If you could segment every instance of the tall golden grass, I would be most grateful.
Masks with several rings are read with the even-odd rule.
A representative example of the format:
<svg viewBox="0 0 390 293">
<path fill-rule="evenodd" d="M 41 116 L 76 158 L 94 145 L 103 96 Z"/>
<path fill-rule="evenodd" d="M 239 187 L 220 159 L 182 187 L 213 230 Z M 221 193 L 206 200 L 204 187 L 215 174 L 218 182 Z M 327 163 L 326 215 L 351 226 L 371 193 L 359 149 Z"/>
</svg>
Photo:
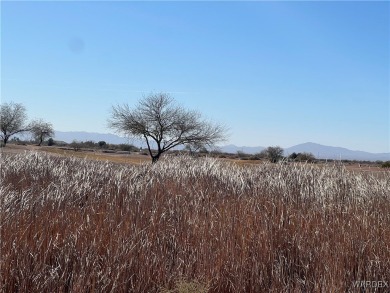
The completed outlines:
<svg viewBox="0 0 390 293">
<path fill-rule="evenodd" d="M 390 281 L 390 172 L 376 174 L 348 172 L 341 164 L 318 168 L 314 165 L 290 164 L 265 164 L 243 167 L 209 158 L 197 159 L 186 157 L 167 158 L 157 163 L 130 166 L 73 158 L 54 157 L 41 153 L 3 154 L 1 160 L 1 231 L 0 292 L 179 292 L 177 283 L 184 288 L 196 287 L 203 292 L 360 292 L 361 288 L 354 288 L 354 282 L 359 280 Z M 389 288 L 366 288 L 367 292 L 380 292 Z"/>
</svg>

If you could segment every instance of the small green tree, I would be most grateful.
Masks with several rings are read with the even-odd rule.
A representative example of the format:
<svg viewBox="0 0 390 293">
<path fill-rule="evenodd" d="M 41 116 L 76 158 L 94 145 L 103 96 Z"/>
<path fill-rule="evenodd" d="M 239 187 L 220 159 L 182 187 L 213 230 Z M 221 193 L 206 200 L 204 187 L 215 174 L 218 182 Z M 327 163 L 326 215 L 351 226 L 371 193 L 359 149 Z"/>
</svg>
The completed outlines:
<svg viewBox="0 0 390 293">
<path fill-rule="evenodd" d="M 48 146 L 53 146 L 55 143 L 53 139 L 54 138 L 49 138 L 48 141 Z"/>
<path fill-rule="evenodd" d="M 296 160 L 296 159 L 298 156 L 298 154 L 294 152 L 288 157 L 290 160 L 294 160 L 292 161 Z"/>
<path fill-rule="evenodd" d="M 98 144 L 100 148 L 105 148 L 107 145 L 108 144 L 104 141 L 99 141 Z"/>
</svg>

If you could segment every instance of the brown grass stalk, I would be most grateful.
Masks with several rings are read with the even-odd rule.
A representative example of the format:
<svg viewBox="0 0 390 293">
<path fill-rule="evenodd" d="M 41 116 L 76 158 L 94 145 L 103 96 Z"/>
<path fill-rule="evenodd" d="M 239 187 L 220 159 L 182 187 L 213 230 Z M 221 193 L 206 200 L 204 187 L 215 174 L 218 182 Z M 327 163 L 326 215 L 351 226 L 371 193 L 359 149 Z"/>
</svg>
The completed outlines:
<svg viewBox="0 0 390 293">
<path fill-rule="evenodd" d="M 243 167 L 213 159 L 196 159 L 185 157 L 170 158 L 152 165 L 125 165 L 72 158 L 55 157 L 39 153 L 4 154 L 1 159 L 1 227 L 0 292 L 179 292 L 180 288 L 197 288 L 212 292 L 360 292 L 361 288 L 354 288 L 353 282 L 361 280 L 390 281 L 390 172 L 383 172 L 381 176 L 349 172 L 343 166 L 331 165 L 319 168 L 313 165 L 284 164 L 266 164 Z M 385 292 L 386 288 L 366 288 L 366 292 Z"/>
</svg>

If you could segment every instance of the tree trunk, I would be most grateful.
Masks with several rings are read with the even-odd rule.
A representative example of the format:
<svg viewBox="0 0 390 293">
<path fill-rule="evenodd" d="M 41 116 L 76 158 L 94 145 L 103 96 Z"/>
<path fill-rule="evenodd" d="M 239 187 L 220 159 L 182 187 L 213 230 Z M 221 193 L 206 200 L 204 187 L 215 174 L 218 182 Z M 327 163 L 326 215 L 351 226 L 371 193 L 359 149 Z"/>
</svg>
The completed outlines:
<svg viewBox="0 0 390 293">
<path fill-rule="evenodd" d="M 161 154 L 162 153 L 157 153 L 156 155 L 152 156 L 152 163 L 156 163 L 158 161 Z"/>
<path fill-rule="evenodd" d="M 42 146 L 41 145 L 43 141 L 43 137 L 41 136 L 40 135 L 38 146 Z"/>
<path fill-rule="evenodd" d="M 8 141 L 9 137 L 5 136 L 3 140 L 3 146 L 5 147 Z"/>
</svg>

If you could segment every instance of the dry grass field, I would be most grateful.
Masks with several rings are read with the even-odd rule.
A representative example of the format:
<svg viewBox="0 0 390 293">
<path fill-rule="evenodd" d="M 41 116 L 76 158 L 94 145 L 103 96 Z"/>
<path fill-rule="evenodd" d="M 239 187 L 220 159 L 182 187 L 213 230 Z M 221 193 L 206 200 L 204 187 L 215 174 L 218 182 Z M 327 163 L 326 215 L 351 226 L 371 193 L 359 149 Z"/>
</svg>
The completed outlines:
<svg viewBox="0 0 390 293">
<path fill-rule="evenodd" d="M 172 157 L 151 165 L 147 156 L 147 164 L 132 164 L 127 157 L 99 154 L 50 154 L 46 151 L 4 151 L 1 156 L 0 223 L 1 227 L 0 292 L 288 292 L 389 292 L 390 288 L 382 285 L 390 283 L 390 172 L 351 172 L 341 165 L 318 166 L 307 164 L 256 164 L 243 167 L 226 161 L 208 158 Z M 355 281 L 375 281 L 376 286 L 356 288 Z"/>
<path fill-rule="evenodd" d="M 69 149 L 53 146 L 50 147 L 46 146 L 39 147 L 34 145 L 22 145 L 8 144 L 7 147 L 1 149 L 1 153 L 17 153 L 32 152 L 42 152 L 51 154 L 56 156 L 69 157 L 75 157 L 89 160 L 106 161 L 124 164 L 137 164 L 135 165 L 151 162 L 150 156 L 133 153 L 129 154 L 117 153 L 107 153 L 97 150 L 82 150 L 76 151 Z M 344 165 L 347 170 L 358 172 L 380 173 L 387 170 L 375 164 L 369 164 L 349 163 Z M 239 166 L 253 166 L 263 164 L 265 161 L 257 160 L 244 160 L 228 158 L 219 158 L 220 161 L 233 163 Z M 321 163 L 316 165 L 325 167 L 330 164 Z M 164 161 L 164 154 L 162 158 Z"/>
<path fill-rule="evenodd" d="M 68 157 L 73 157 L 90 160 L 104 161 L 108 161 L 116 163 L 129 164 L 141 164 L 145 162 L 149 162 L 150 160 L 149 156 L 134 154 L 129 155 L 129 154 L 106 153 L 99 151 L 83 150 L 75 151 L 71 149 L 67 148 L 63 148 L 52 146 L 53 147 L 44 146 L 40 147 L 33 145 L 20 145 L 8 144 L 5 148 L 1 149 L 2 153 L 14 153 L 14 154 L 34 151 L 32 152 L 48 153 L 55 156 Z"/>
</svg>

